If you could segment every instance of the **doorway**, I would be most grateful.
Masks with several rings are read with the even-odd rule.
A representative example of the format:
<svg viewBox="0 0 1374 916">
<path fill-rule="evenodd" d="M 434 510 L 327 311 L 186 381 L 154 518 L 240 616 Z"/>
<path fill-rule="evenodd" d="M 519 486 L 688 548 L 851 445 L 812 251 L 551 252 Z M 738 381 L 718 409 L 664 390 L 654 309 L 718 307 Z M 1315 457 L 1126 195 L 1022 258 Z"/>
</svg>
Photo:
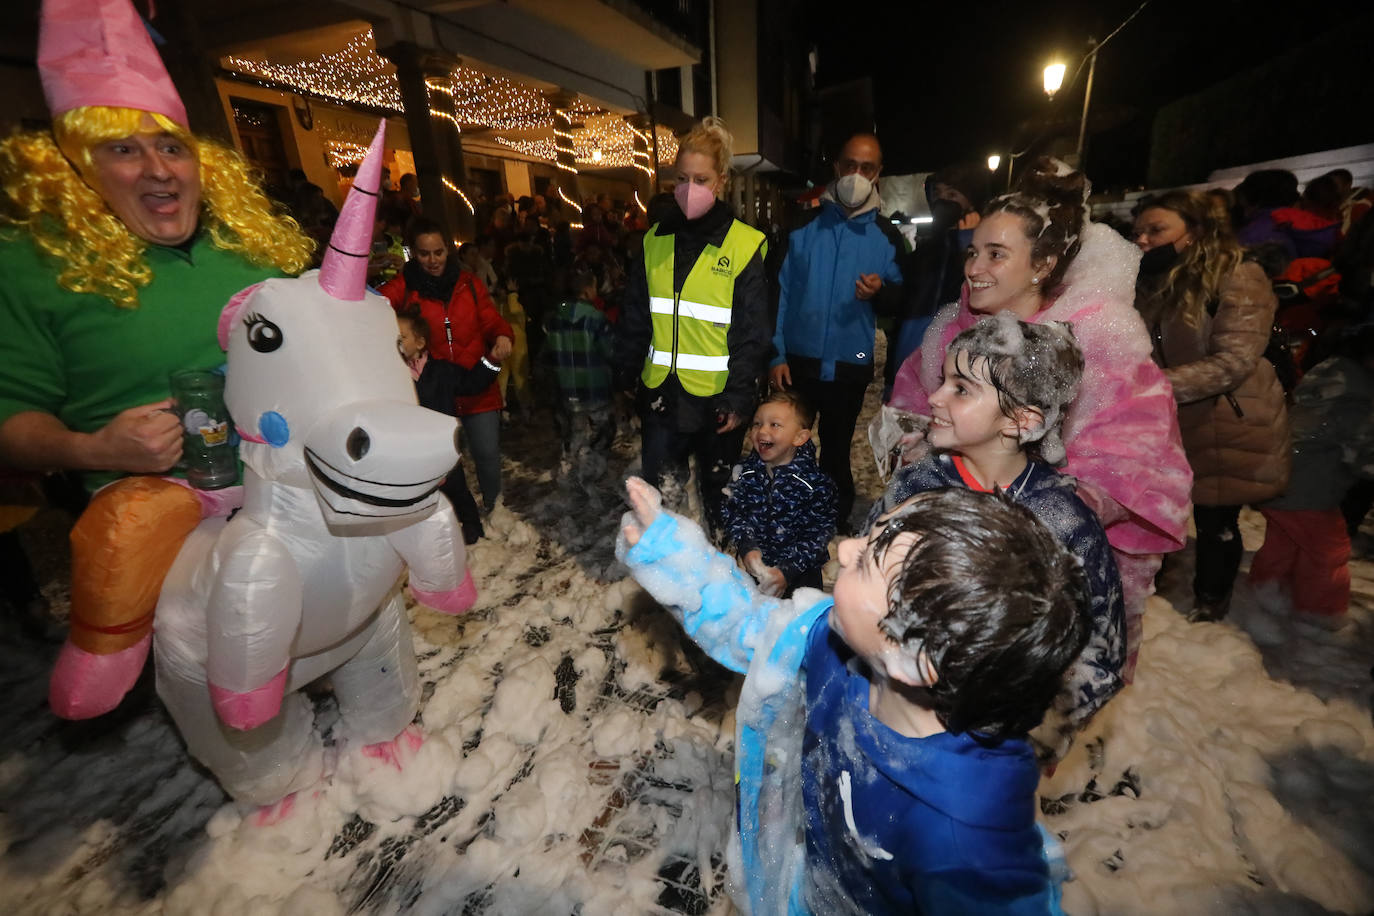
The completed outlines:
<svg viewBox="0 0 1374 916">
<path fill-rule="evenodd" d="M 265 189 L 275 197 L 285 193 L 289 167 L 281 126 L 281 118 L 286 113 L 282 106 L 230 97 L 235 123 L 244 156 L 262 173 Z"/>
</svg>

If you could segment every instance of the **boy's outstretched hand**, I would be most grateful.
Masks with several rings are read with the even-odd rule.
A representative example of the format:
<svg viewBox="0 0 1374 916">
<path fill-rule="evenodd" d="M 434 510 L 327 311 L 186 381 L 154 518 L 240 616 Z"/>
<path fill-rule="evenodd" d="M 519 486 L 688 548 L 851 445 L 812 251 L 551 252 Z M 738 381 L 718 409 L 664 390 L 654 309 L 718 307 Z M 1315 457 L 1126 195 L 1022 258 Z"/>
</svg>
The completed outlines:
<svg viewBox="0 0 1374 916">
<path fill-rule="evenodd" d="M 760 592 L 766 596 L 775 597 L 781 597 L 786 589 L 786 579 L 782 571 L 776 567 L 769 566 L 764 561 L 760 550 L 752 550 L 744 555 L 744 568 L 758 583 Z"/>
<path fill-rule="evenodd" d="M 628 477 L 626 483 L 627 496 L 635 519 L 626 523 L 623 529 L 627 544 L 632 547 L 637 544 L 644 531 L 651 525 L 660 513 L 662 497 L 659 491 L 639 477 Z"/>
</svg>

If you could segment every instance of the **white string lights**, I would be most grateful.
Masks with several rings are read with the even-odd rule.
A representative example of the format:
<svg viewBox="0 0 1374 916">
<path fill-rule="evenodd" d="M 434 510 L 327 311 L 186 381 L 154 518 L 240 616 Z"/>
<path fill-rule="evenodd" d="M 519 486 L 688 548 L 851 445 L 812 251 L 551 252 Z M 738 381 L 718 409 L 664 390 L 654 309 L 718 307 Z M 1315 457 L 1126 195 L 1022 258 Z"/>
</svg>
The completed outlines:
<svg viewBox="0 0 1374 916">
<path fill-rule="evenodd" d="M 463 124 L 506 130 L 544 129 L 553 126 L 556 109 L 543 91 L 507 78 L 486 73 L 470 66 L 460 65 L 450 75 L 455 111 Z M 601 110 L 582 100 L 574 100 L 566 110 L 571 116 L 586 116 Z"/>
<path fill-rule="evenodd" d="M 575 175 L 581 167 L 609 168 L 630 167 L 652 177 L 652 137 L 626 122 L 623 117 L 576 98 L 560 110 L 543 90 L 462 64 L 445 79 L 426 79 L 427 90 L 451 97 L 454 112 L 430 104 L 430 116 L 448 121 L 456 130 L 486 128 L 495 131 L 550 130 L 553 138 L 513 139 L 497 135 L 494 141 L 526 156 L 548 161 Z M 374 33 L 369 29 L 352 37 L 343 49 L 291 64 L 231 55 L 220 59 L 224 68 L 262 85 L 293 90 L 344 105 L 357 105 L 399 113 L 404 111 L 394 65 L 376 53 Z M 355 143 L 329 140 L 325 145 L 332 165 L 360 162 Z M 660 127 L 657 132 L 659 161 L 667 164 L 676 158 L 677 140 L 670 131 Z M 572 163 L 558 162 L 559 138 L 572 148 Z M 562 128 L 555 125 L 561 113 L 566 119 Z M 645 148 L 635 149 L 637 138 Z"/>
<path fill-rule="evenodd" d="M 429 114 L 433 117 L 442 119 L 451 123 L 455 129 L 461 133 L 461 126 L 455 116 L 446 111 L 431 108 Z"/>
<path fill-rule="evenodd" d="M 557 189 L 557 193 L 564 203 L 575 209 L 577 213 L 581 214 L 583 210 L 582 206 L 568 196 L 563 190 L 560 185 Z"/>
<path fill-rule="evenodd" d="M 330 166 L 337 169 L 360 164 L 365 158 L 368 147 L 364 144 L 343 140 L 327 140 L 324 144 L 324 149 Z"/>
<path fill-rule="evenodd" d="M 442 182 L 448 189 L 456 193 L 466 206 L 470 213 L 475 213 L 475 208 L 465 193 L 446 176 L 442 176 Z"/>
<path fill-rule="evenodd" d="M 324 54 L 292 64 L 275 63 L 269 60 L 228 55 L 220 60 L 225 68 L 265 85 L 288 88 L 341 104 L 357 104 L 399 113 L 404 111 L 394 65 L 376 53 L 373 32 L 369 30 L 351 38 L 342 50 Z"/>
<path fill-rule="evenodd" d="M 651 152 L 635 149 L 634 142 L 636 135 L 652 150 L 652 143 L 647 132 L 639 131 L 618 115 L 607 113 L 589 116 L 584 119 L 584 126 L 567 133 L 572 142 L 576 162 L 579 166 L 603 168 L 620 167 L 632 167 L 652 177 Z M 556 140 L 544 139 L 513 139 L 497 135 L 494 141 L 524 155 L 556 162 L 557 150 Z M 670 130 L 660 127 L 658 131 L 658 145 L 661 162 L 672 162 L 676 158 L 678 143 Z M 561 132 L 556 126 L 553 131 L 556 138 Z M 602 154 L 599 159 L 594 155 L 598 148 Z"/>
<path fill-rule="evenodd" d="M 547 139 L 514 140 L 500 136 L 494 137 L 495 142 L 529 157 L 553 160 L 556 156 L 556 147 L 553 140 Z"/>
<path fill-rule="evenodd" d="M 430 116 L 448 121 L 458 133 L 462 134 L 462 128 L 458 119 L 449 111 L 435 107 L 432 100 L 428 103 Z M 451 86 L 447 80 L 426 79 L 425 84 L 428 92 L 446 95 L 452 100 L 454 94 Z"/>
</svg>

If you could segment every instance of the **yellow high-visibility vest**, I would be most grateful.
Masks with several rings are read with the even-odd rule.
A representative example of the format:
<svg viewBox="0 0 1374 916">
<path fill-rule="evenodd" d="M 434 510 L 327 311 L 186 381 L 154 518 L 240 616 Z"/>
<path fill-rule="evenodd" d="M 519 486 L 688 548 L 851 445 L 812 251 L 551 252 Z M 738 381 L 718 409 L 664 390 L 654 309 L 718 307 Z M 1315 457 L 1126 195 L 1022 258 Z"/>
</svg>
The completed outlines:
<svg viewBox="0 0 1374 916">
<path fill-rule="evenodd" d="M 658 388 L 669 374 L 676 374 L 683 389 L 694 396 L 710 396 L 723 392 L 728 374 L 729 356 L 727 337 L 731 321 L 734 280 L 761 248 L 766 255 L 766 242 L 762 233 L 735 219 L 720 246 L 707 245 L 698 258 L 680 291 L 674 289 L 674 235 L 660 234 L 657 223 L 644 237 L 645 263 L 653 336 L 640 378 L 647 388 Z"/>
</svg>

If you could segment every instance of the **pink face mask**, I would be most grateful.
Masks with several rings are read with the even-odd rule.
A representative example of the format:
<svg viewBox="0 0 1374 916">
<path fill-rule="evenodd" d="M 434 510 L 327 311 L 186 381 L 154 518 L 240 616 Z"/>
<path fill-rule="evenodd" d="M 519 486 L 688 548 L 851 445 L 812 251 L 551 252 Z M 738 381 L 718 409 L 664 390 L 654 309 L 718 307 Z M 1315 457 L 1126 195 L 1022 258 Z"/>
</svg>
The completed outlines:
<svg viewBox="0 0 1374 916">
<path fill-rule="evenodd" d="M 688 181 L 676 185 L 673 196 L 688 220 L 694 220 L 706 214 L 714 204 L 716 199 L 712 190 L 707 186 Z"/>
</svg>

